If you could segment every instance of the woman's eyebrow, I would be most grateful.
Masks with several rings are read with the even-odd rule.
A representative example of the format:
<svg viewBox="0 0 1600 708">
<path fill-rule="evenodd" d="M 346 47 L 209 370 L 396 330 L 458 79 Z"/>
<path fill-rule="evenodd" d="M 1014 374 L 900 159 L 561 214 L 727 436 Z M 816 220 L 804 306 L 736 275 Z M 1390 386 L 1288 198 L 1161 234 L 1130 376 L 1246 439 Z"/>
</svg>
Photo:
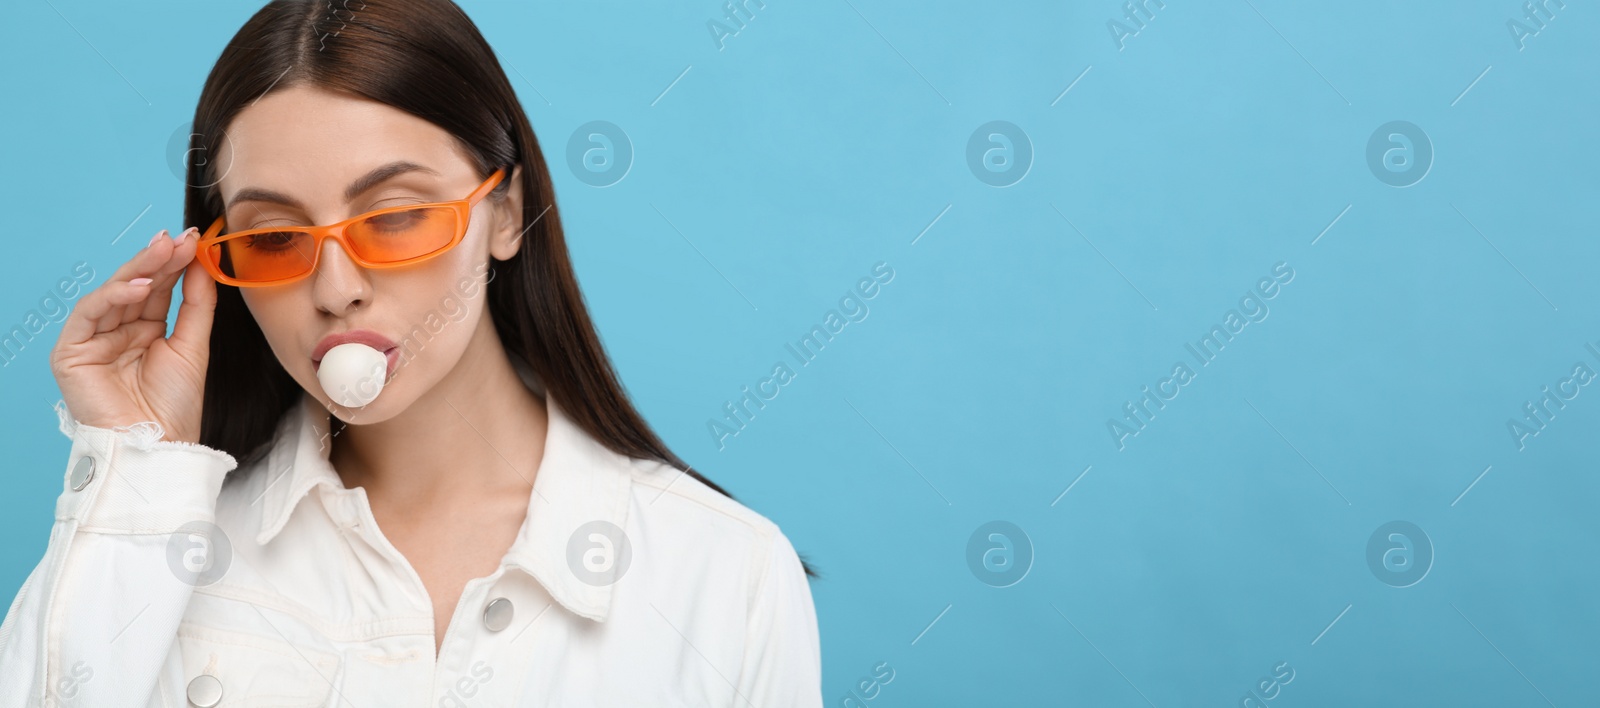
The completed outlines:
<svg viewBox="0 0 1600 708">
<path fill-rule="evenodd" d="M 438 171 L 403 159 L 385 164 L 354 180 L 345 190 L 344 198 L 346 202 L 354 201 L 358 196 L 385 181 L 399 175 L 414 172 L 421 172 L 441 177 Z M 287 195 L 267 189 L 252 187 L 245 187 L 235 194 L 224 209 L 230 210 L 239 203 L 249 201 L 273 203 L 300 209 L 305 209 L 296 199 Z"/>
</svg>

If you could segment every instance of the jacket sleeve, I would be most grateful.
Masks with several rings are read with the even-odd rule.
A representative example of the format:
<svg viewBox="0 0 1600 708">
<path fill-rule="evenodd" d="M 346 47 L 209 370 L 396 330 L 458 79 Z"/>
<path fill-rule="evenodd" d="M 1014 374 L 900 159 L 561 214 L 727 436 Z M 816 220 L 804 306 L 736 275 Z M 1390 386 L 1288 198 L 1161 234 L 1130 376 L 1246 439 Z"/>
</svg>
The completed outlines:
<svg viewBox="0 0 1600 708">
<path fill-rule="evenodd" d="M 226 540 L 215 538 L 215 506 L 224 476 L 238 465 L 231 455 L 203 445 L 161 440 L 161 427 L 152 421 L 114 430 L 79 424 L 59 402 L 60 431 L 73 441 L 46 551 L 10 606 L 0 630 L 0 708 L 44 706 L 145 706 L 153 697 L 195 585 L 206 583 L 208 563 L 222 562 Z M 181 696 L 182 686 L 164 688 Z"/>
<path fill-rule="evenodd" d="M 744 708 L 752 705 L 764 708 L 818 708 L 822 707 L 820 646 L 817 619 L 807 577 L 797 554 L 788 538 L 780 532 L 775 532 L 755 588 L 747 624 L 745 656 L 737 690 L 742 698 L 736 698 L 735 705 Z"/>
</svg>

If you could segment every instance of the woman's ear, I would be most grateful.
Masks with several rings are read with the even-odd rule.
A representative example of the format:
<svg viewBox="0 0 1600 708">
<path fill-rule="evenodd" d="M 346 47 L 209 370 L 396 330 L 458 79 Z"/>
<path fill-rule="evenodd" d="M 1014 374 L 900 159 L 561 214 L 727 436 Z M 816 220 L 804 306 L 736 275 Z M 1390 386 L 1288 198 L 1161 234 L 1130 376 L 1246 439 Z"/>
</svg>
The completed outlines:
<svg viewBox="0 0 1600 708">
<path fill-rule="evenodd" d="M 497 260 L 505 261 L 514 257 L 521 247 L 526 228 L 522 222 L 523 200 L 522 166 L 518 163 L 505 181 L 510 183 L 506 196 L 501 200 L 492 202 L 493 214 L 493 225 L 490 237 L 490 253 Z"/>
</svg>

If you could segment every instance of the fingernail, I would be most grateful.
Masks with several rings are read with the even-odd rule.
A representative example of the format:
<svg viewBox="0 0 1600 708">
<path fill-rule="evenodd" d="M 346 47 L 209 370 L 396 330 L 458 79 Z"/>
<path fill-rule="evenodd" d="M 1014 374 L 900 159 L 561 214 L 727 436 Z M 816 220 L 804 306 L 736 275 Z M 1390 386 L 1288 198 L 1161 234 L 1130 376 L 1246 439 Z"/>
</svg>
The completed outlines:
<svg viewBox="0 0 1600 708">
<path fill-rule="evenodd" d="M 179 243 L 180 243 L 192 233 L 198 234 L 198 229 L 192 226 L 179 234 L 174 240 Z"/>
<path fill-rule="evenodd" d="M 153 246 L 162 238 L 167 237 L 168 233 L 168 229 L 163 229 L 155 235 L 146 247 Z"/>
<path fill-rule="evenodd" d="M 148 284 L 152 282 L 152 278 L 140 278 L 132 279 L 128 282 L 132 285 L 144 285 Z"/>
</svg>

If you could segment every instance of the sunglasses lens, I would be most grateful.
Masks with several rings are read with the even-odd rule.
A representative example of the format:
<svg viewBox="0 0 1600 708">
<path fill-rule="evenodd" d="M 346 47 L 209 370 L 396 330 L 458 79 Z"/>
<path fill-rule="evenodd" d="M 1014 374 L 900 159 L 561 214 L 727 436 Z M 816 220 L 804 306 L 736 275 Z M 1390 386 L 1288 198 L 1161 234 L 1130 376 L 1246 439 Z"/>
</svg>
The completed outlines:
<svg viewBox="0 0 1600 708">
<path fill-rule="evenodd" d="M 448 207 L 421 207 L 377 214 L 352 224 L 347 234 L 359 258 L 376 263 L 394 263 L 433 254 L 448 246 L 455 237 L 457 229 L 456 211 Z"/>
<path fill-rule="evenodd" d="M 426 206 L 376 214 L 351 224 L 345 234 L 357 257 L 370 263 L 397 263 L 437 253 L 450 244 L 457 232 L 457 212 L 451 207 Z M 219 271 L 232 278 L 248 282 L 269 282 L 289 279 L 303 275 L 311 270 L 316 259 L 314 240 L 310 234 L 298 230 L 260 233 L 226 240 L 210 246 L 207 255 Z"/>
<path fill-rule="evenodd" d="M 259 233 L 228 240 L 210 246 L 208 255 L 220 271 L 230 277 L 243 281 L 272 281 L 296 276 L 310 270 L 314 257 L 312 236 L 303 232 L 283 231 Z"/>
</svg>

